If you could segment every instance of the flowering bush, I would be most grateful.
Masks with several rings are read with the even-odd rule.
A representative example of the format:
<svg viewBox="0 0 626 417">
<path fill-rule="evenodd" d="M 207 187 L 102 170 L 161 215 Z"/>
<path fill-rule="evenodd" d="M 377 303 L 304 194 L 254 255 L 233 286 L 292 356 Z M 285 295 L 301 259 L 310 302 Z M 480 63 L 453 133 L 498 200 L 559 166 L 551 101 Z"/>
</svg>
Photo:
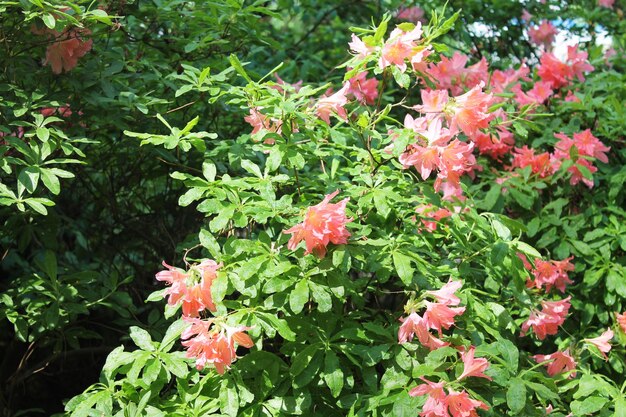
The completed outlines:
<svg viewBox="0 0 626 417">
<path fill-rule="evenodd" d="M 228 51 L 229 31 L 252 38 L 246 26 L 260 14 L 281 32 L 280 10 L 259 6 L 243 9 L 207 5 L 206 16 L 232 16 L 218 32 L 187 40 L 188 29 L 175 16 L 196 6 L 166 4 L 161 14 L 138 6 L 127 22 L 111 17 L 124 11 L 80 5 L 37 10 L 46 29 L 30 29 L 31 36 L 68 35 L 71 39 L 50 38 L 41 66 L 53 77 L 67 77 L 99 50 L 99 24 L 121 31 L 151 30 L 134 19 L 142 13 L 176 19 L 154 31 L 169 41 L 151 46 L 181 42 L 176 71 L 160 81 L 157 99 L 131 73 L 135 65 L 156 66 L 125 50 L 128 87 L 142 92 L 141 98 L 118 90 L 115 101 L 155 117 L 144 123 L 139 115 L 109 127 L 88 113 L 101 107 L 69 97 L 35 106 L 31 122 L 15 122 L 5 133 L 6 177 L 16 176 L 15 191 L 2 183 L 3 204 L 21 222 L 55 204 L 37 188 L 39 177 L 51 194 L 59 194 L 59 181 L 44 180 L 48 156 L 62 152 L 88 158 L 79 145 L 93 142 L 71 138 L 63 132 L 121 131 L 132 153 L 119 154 L 124 162 L 145 154 L 162 169 L 138 188 L 158 200 L 174 197 L 180 207 L 170 213 L 191 218 L 171 250 L 141 252 L 121 239 L 118 263 L 147 262 L 150 278 L 134 300 L 123 296 L 126 280 L 112 279 L 102 291 L 87 288 L 99 281 L 70 271 L 89 268 L 68 255 L 60 262 L 50 250 L 32 254 L 40 266 L 2 296 L 3 308 L 18 338 L 43 345 L 54 329 L 67 332 L 92 309 L 113 310 L 122 318 L 113 324 L 131 337 L 109 350 L 99 380 L 64 404 L 66 415 L 204 415 L 255 416 L 294 415 L 467 417 L 485 415 L 623 415 L 626 409 L 623 391 L 626 292 L 624 211 L 623 124 L 619 106 L 608 107 L 595 96 L 616 104 L 626 89 L 610 92 L 625 62 L 619 53 L 605 62 L 598 47 L 569 46 L 561 56 L 553 46 L 559 29 L 548 7 L 537 3 L 514 21 L 537 21 L 523 36 L 539 46 L 527 60 L 483 55 L 474 39 L 474 54 L 450 50 L 458 33 L 468 31 L 461 11 L 400 7 L 368 27 L 351 26 L 337 47 L 318 52 L 320 58 L 331 51 L 346 59 L 328 77 L 299 80 L 291 65 L 261 65 L 265 47 Z M 229 63 L 183 62 L 201 48 L 215 48 Z M 121 188 L 143 216 L 152 206 Z M 239 128 L 223 128 L 211 111 L 225 112 L 224 121 Z M 152 236 L 157 223 L 132 230 Z M 30 304 L 40 287 L 50 299 Z M 602 3 L 594 12 L 603 17 L 613 5 Z M 115 216 L 122 199 L 116 195 L 110 214 Z M 51 173 L 64 179 L 75 174 L 59 169 Z M 56 307 L 56 328 L 41 324 L 54 317 Z M 167 194 L 149 194 L 167 185 Z M 170 217 L 166 205 L 156 215 Z M 309 34 L 292 45 L 297 50 Z M 592 295 L 592 287 L 607 290 Z"/>
</svg>

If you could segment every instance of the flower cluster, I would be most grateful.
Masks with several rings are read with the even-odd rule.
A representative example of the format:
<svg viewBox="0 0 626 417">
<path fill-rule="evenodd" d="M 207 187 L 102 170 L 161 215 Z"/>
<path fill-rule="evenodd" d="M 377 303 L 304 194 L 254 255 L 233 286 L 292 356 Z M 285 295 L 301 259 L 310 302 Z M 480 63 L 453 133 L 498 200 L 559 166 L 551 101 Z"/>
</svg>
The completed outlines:
<svg viewBox="0 0 626 417">
<path fill-rule="evenodd" d="M 535 268 L 532 268 L 526 260 L 525 265 L 532 273 L 535 279 L 527 281 L 527 287 L 541 289 L 545 284 L 545 289 L 546 293 L 550 291 L 552 287 L 558 288 L 557 289 L 564 294 L 566 285 L 574 283 L 569 279 L 568 272 L 575 270 L 574 269 L 574 265 L 570 262 L 573 258 L 573 256 L 561 261 L 550 260 L 544 261 L 539 259 L 535 260 Z"/>
<path fill-rule="evenodd" d="M 209 259 L 191 267 L 189 271 L 185 272 L 162 262 L 167 269 L 156 274 L 156 279 L 165 282 L 170 285 L 164 292 L 164 296 L 168 297 L 168 304 L 172 306 L 182 304 L 183 320 L 190 323 L 190 327 L 183 331 L 181 337 L 183 346 L 187 348 L 186 357 L 195 358 L 197 369 L 201 370 L 208 364 L 213 365 L 218 373 L 222 374 L 236 359 L 236 352 L 235 343 L 248 348 L 252 347 L 253 343 L 249 336 L 244 333 L 249 327 L 242 326 L 232 327 L 227 325 L 222 318 L 213 318 L 205 320 L 198 317 L 205 310 L 216 311 L 211 291 L 212 282 L 217 278 L 216 271 L 223 266 Z"/>
<path fill-rule="evenodd" d="M 236 352 L 235 343 L 250 349 L 253 345 L 253 342 L 249 336 L 243 332 L 251 328 L 244 326 L 231 327 L 222 323 L 215 326 L 213 319 L 205 320 L 184 317 L 184 320 L 192 325 L 181 334 L 182 345 L 188 348 L 186 355 L 189 358 L 195 358 L 197 370 L 201 370 L 208 364 L 213 365 L 219 374 L 223 374 L 225 370 L 236 360 Z"/>
<path fill-rule="evenodd" d="M 534 355 L 533 358 L 537 363 L 545 363 L 548 375 L 553 376 L 566 372 L 570 372 L 568 378 L 573 378 L 577 375 L 575 370 L 577 365 L 568 348 L 565 351 L 561 352 L 558 351 L 552 354 L 546 355 Z"/>
<path fill-rule="evenodd" d="M 522 325 L 521 337 L 525 335 L 531 327 L 537 338 L 541 340 L 545 339 L 547 335 L 553 335 L 557 334 L 559 328 L 564 322 L 567 316 L 570 306 L 570 296 L 562 300 L 554 301 L 541 301 L 542 311 L 532 310 L 530 316 Z"/>
<path fill-rule="evenodd" d="M 283 232 L 292 235 L 288 243 L 288 249 L 295 250 L 299 243 L 304 239 L 306 247 L 305 255 L 313 253 L 320 258 L 324 257 L 326 253 L 326 248 L 329 243 L 337 244 L 347 244 L 350 234 L 346 227 L 347 223 L 353 220 L 346 217 L 345 211 L 349 197 L 337 203 L 329 203 L 340 191 L 336 191 L 326 196 L 321 203 L 308 208 L 303 222 L 298 224 Z"/>
<path fill-rule="evenodd" d="M 92 33 L 86 28 L 67 28 L 61 32 L 50 30 L 43 32 L 54 40 L 47 48 L 45 58 L 44 65 L 48 64 L 51 66 L 53 73 L 58 74 L 71 71 L 78 64 L 78 60 L 91 51 L 93 40 L 85 38 Z"/>
</svg>

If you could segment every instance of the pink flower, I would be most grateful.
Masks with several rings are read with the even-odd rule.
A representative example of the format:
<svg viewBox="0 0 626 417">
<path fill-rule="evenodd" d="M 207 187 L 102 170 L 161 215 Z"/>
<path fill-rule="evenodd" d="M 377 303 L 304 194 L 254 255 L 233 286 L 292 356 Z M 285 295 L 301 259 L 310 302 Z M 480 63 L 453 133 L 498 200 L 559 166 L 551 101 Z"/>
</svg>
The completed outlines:
<svg viewBox="0 0 626 417">
<path fill-rule="evenodd" d="M 574 270 L 574 266 L 570 261 L 574 256 L 561 261 L 544 261 L 539 259 L 535 261 L 535 267 L 532 272 L 535 278 L 533 282 L 528 281 L 527 286 L 531 287 L 533 286 L 539 289 L 545 284 L 547 293 L 553 286 L 563 293 L 565 292 L 565 285 L 574 283 L 569 278 L 567 272 Z"/>
<path fill-rule="evenodd" d="M 498 130 L 498 135 L 487 133 L 479 132 L 471 138 L 471 139 L 478 149 L 479 153 L 482 155 L 488 155 L 496 160 L 501 160 L 506 155 L 510 154 L 515 143 L 513 134 L 501 126 Z"/>
<path fill-rule="evenodd" d="M 548 82 L 541 81 L 534 84 L 533 88 L 525 93 L 521 89 L 518 83 L 512 90 L 516 95 L 515 99 L 521 107 L 522 106 L 532 104 L 538 105 L 543 103 L 554 94 L 553 90 L 551 88 L 552 84 Z"/>
<path fill-rule="evenodd" d="M 419 415 L 423 417 L 445 417 L 449 416 L 447 409 L 446 397 L 447 396 L 443 388 L 445 384 L 444 382 L 435 383 L 423 377 L 419 378 L 426 383 L 416 386 L 409 391 L 409 395 L 414 397 L 418 396 L 429 395 Z"/>
<path fill-rule="evenodd" d="M 616 0 L 598 0 L 598 6 L 601 7 L 612 9 L 614 4 L 614 1 Z"/>
<path fill-rule="evenodd" d="M 550 49 L 553 42 L 558 31 L 555 26 L 548 21 L 544 19 L 538 27 L 536 26 L 528 30 L 529 38 L 530 36 L 531 41 L 537 45 L 543 45 L 546 49 L 546 50 Z"/>
<path fill-rule="evenodd" d="M 271 118 L 260 112 L 261 107 L 254 107 L 249 110 L 250 114 L 243 119 L 250 124 L 253 128 L 251 134 L 255 134 L 263 130 L 270 132 L 276 133 L 280 136 L 281 132 L 282 121 Z M 271 138 L 264 141 L 267 144 L 274 144 L 274 140 L 275 139 Z"/>
<path fill-rule="evenodd" d="M 362 59 L 366 57 L 372 53 L 375 48 L 366 45 L 359 37 L 352 33 L 352 41 L 348 43 L 350 49 L 353 53 L 357 54 L 357 58 Z"/>
<path fill-rule="evenodd" d="M 55 38 L 54 42 L 47 47 L 44 65 L 49 63 L 54 74 L 59 74 L 64 71 L 68 72 L 74 68 L 78 64 L 78 59 L 82 57 L 91 49 L 93 41 L 91 39 L 83 40 L 83 37 L 92 33 L 88 29 L 84 29 L 72 28 L 74 29 L 65 30 L 61 33 L 54 31 L 49 31 Z"/>
<path fill-rule="evenodd" d="M 575 133 L 571 139 L 562 133 L 554 134 L 556 138 L 560 139 L 555 146 L 555 157 L 562 159 L 570 159 L 571 155 L 571 148 L 575 146 L 579 155 L 593 157 L 605 163 L 609 162 L 606 153 L 611 149 L 604 145 L 601 141 L 592 135 L 590 130 L 588 129 L 582 132 Z M 593 187 L 593 180 L 583 176 L 577 165 L 582 165 L 593 174 L 598 169 L 587 159 L 580 157 L 573 161 L 576 164 L 567 169 L 572 175 L 569 182 L 575 186 L 578 182 L 583 181 L 589 188 Z"/>
<path fill-rule="evenodd" d="M 378 95 L 378 85 L 379 81 L 375 78 L 367 79 L 367 72 L 364 71 L 351 78 L 348 82 L 349 87 L 347 90 L 346 95 L 352 95 L 358 101 L 363 104 L 373 105 Z"/>
<path fill-rule="evenodd" d="M 438 116 L 444 109 L 449 100 L 448 91 L 446 90 L 429 90 L 425 89 L 421 91 L 422 105 L 417 105 L 412 108 L 422 113 L 426 113 L 428 117 L 432 118 Z"/>
<path fill-rule="evenodd" d="M 437 228 L 437 222 L 445 218 L 449 217 L 454 213 L 444 208 L 439 208 L 435 207 L 431 204 L 426 205 L 421 205 L 416 208 L 416 212 L 421 215 L 420 219 L 425 229 L 430 232 L 434 232 Z M 427 219 L 433 219 L 433 221 Z"/>
<path fill-rule="evenodd" d="M 219 374 L 223 374 L 228 367 L 236 360 L 236 352 L 235 343 L 250 349 L 253 345 L 253 342 L 248 335 L 244 333 L 249 327 L 242 326 L 232 327 L 223 324 L 211 327 L 214 323 L 214 319 L 206 320 L 185 317 L 182 319 L 192 324 L 181 334 L 182 343 L 187 349 L 186 357 L 196 359 L 196 366 L 198 370 L 202 370 L 208 364 L 212 364 Z"/>
<path fill-rule="evenodd" d="M 442 327 L 448 329 L 454 325 L 455 321 L 454 317 L 461 315 L 465 312 L 465 307 L 456 307 L 452 308 L 444 304 L 438 303 L 432 303 L 425 300 L 426 309 L 423 320 L 429 328 L 439 331 L 438 332 L 440 336 L 442 332 Z"/>
<path fill-rule="evenodd" d="M 410 7 L 400 7 L 396 14 L 396 19 L 408 21 L 413 23 L 422 22 L 424 23 L 424 15 L 425 11 L 421 8 L 417 6 Z"/>
<path fill-rule="evenodd" d="M 446 401 L 449 412 L 452 417 L 478 417 L 476 410 L 477 408 L 488 410 L 489 408 L 486 404 L 481 401 L 472 399 L 466 391 L 458 392 L 449 389 L 449 392 Z"/>
<path fill-rule="evenodd" d="M 156 274 L 156 279 L 160 281 L 164 281 L 170 285 L 163 294 L 168 297 L 168 304 L 174 306 L 181 302 L 183 316 L 192 317 L 198 317 L 199 313 L 207 309 L 214 312 L 216 308 L 212 298 L 211 287 L 213 281 L 216 277 L 216 270 L 223 265 L 219 264 L 212 260 L 206 260 L 197 266 L 192 267 L 192 271 L 185 273 L 163 262 L 163 264 L 168 270 L 160 272 Z M 199 281 L 193 271 L 194 270 L 198 271 L 200 277 Z"/>
<path fill-rule="evenodd" d="M 304 240 L 306 245 L 305 255 L 313 253 L 320 258 L 324 257 L 326 253 L 326 248 L 329 243 L 337 244 L 347 244 L 350 234 L 346 228 L 346 224 L 353 220 L 346 217 L 345 212 L 346 207 L 349 197 L 335 204 L 329 202 L 338 194 L 338 190 L 326 196 L 322 202 L 317 205 L 308 208 L 303 222 L 283 232 L 292 235 L 288 243 L 288 249 L 295 250 L 300 241 Z"/>
<path fill-rule="evenodd" d="M 462 287 L 463 283 L 460 281 L 453 281 L 451 278 L 441 289 L 432 291 L 426 291 L 425 293 L 434 297 L 439 303 L 444 304 L 450 306 L 454 306 L 460 304 L 460 299 L 455 293 Z"/>
<path fill-rule="evenodd" d="M 155 277 L 157 280 L 165 282 L 171 286 L 164 291 L 164 296 L 168 297 L 168 304 L 172 306 L 176 305 L 185 295 L 187 291 L 187 287 L 186 283 L 188 276 L 187 274 L 174 267 L 169 265 L 163 261 L 162 264 L 167 270 L 158 272 Z"/>
<path fill-rule="evenodd" d="M 598 337 L 590 339 L 583 339 L 587 342 L 592 344 L 598 348 L 605 360 L 608 360 L 608 356 L 606 355 L 612 348 L 609 342 L 614 336 L 614 332 L 609 328 Z"/>
<path fill-rule="evenodd" d="M 575 371 L 577 364 L 571 355 L 569 349 L 564 350 L 566 351 L 560 352 L 558 351 L 549 355 L 534 355 L 533 358 L 537 363 L 550 362 L 545 364 L 548 375 L 553 376 L 565 372 L 574 371 L 569 374 L 568 378 L 573 378 L 577 375 Z"/>
<path fill-rule="evenodd" d="M 514 148 L 512 168 L 524 168 L 530 165 L 532 173 L 540 175 L 539 177 L 544 178 L 552 175 L 558 168 L 560 164 L 559 161 L 547 152 L 535 155 L 535 150 L 525 146 L 521 148 Z"/>
<path fill-rule="evenodd" d="M 617 313 L 615 313 L 616 315 L 616 319 L 621 329 L 625 334 L 626 332 L 626 312 L 625 312 L 621 314 Z"/>
<path fill-rule="evenodd" d="M 449 344 L 437 338 L 430 333 L 424 319 L 413 311 L 406 319 L 399 319 L 403 323 L 400 327 L 398 335 L 399 343 L 404 343 L 412 341 L 415 335 L 417 336 L 420 343 L 431 350 L 434 350 L 449 345 Z"/>
<path fill-rule="evenodd" d="M 405 60 L 413 57 L 418 51 L 415 41 L 420 38 L 422 34 L 421 23 L 418 22 L 414 29 L 409 32 L 405 32 L 398 28 L 394 29 L 382 48 L 381 55 L 379 62 L 379 67 L 383 69 L 394 64 L 401 72 L 406 72 L 407 66 Z"/>
<path fill-rule="evenodd" d="M 530 22 L 530 21 L 532 18 L 532 16 L 527 9 L 523 9 L 522 16 L 521 14 L 521 19 L 526 22 Z"/>
<path fill-rule="evenodd" d="M 293 84 L 288 83 L 281 78 L 277 73 L 273 73 L 276 79 L 276 85 L 270 87 L 282 93 L 292 90 L 296 93 L 300 91 L 304 80 L 300 80 Z"/>
<path fill-rule="evenodd" d="M 539 340 L 543 340 L 548 335 L 553 335 L 557 333 L 559 328 L 564 322 L 569 310 L 571 296 L 559 301 L 541 301 L 542 308 L 541 312 L 534 310 L 531 313 L 529 319 L 522 324 L 522 329 L 521 336 L 525 335 L 531 327 Z"/>
<path fill-rule="evenodd" d="M 463 373 L 459 376 L 458 380 L 461 380 L 467 377 L 479 377 L 489 379 L 487 380 L 492 380 L 492 378 L 484 374 L 484 372 L 490 365 L 486 358 L 482 358 L 474 359 L 475 347 L 471 345 L 470 349 L 465 352 L 461 352 L 461 356 L 464 364 L 464 368 Z"/>
<path fill-rule="evenodd" d="M 316 105 L 316 115 L 330 125 L 330 115 L 333 113 L 342 119 L 347 120 L 347 115 L 346 110 L 342 107 L 347 104 L 348 100 L 346 96 L 349 88 L 349 83 L 345 83 L 341 89 L 335 93 L 329 96 L 324 96 L 319 99 Z"/>
<path fill-rule="evenodd" d="M 560 60 L 550 53 L 544 53 L 540 59 L 540 65 L 537 72 L 538 76 L 544 81 L 550 83 L 553 89 L 557 89 L 562 87 L 568 85 L 574 76 L 573 69 L 568 65 Z"/>
<path fill-rule="evenodd" d="M 489 107 L 493 101 L 493 95 L 482 92 L 485 83 L 481 82 L 465 94 L 455 97 L 455 103 L 450 107 L 451 115 L 447 115 L 451 126 L 456 126 L 466 134 L 471 137 L 477 133 L 479 129 L 483 129 L 488 127 L 491 116 L 488 112 Z"/>
</svg>

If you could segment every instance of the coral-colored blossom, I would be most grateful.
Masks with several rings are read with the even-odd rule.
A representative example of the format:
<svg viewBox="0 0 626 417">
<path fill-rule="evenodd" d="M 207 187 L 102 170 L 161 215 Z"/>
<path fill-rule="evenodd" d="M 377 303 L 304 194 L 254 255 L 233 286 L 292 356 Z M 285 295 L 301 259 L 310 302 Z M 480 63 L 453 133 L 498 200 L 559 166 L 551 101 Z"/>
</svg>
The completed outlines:
<svg viewBox="0 0 626 417">
<path fill-rule="evenodd" d="M 466 134 L 471 137 L 477 133 L 479 129 L 487 128 L 492 117 L 488 112 L 488 108 L 493 102 L 493 94 L 488 94 L 483 92 L 484 83 L 482 81 L 466 93 L 454 98 L 454 102 L 450 107 L 450 113 L 447 114 L 451 126 L 456 126 Z"/>
<path fill-rule="evenodd" d="M 615 313 L 617 322 L 623 332 L 626 333 L 626 312 L 625 312 L 621 314 L 617 313 Z"/>
<path fill-rule="evenodd" d="M 223 265 L 211 260 L 205 260 L 200 264 L 192 268 L 189 272 L 185 273 L 174 267 L 167 264 L 163 261 L 163 264 L 167 269 L 156 274 L 156 279 L 165 282 L 171 286 L 164 291 L 164 296 L 168 297 L 168 304 L 173 306 L 181 303 L 183 316 L 192 317 L 198 317 L 199 313 L 206 309 L 213 311 L 217 309 L 212 298 L 211 287 L 212 283 L 216 277 L 216 271 Z M 200 280 L 194 273 L 194 269 L 200 274 Z"/>
<path fill-rule="evenodd" d="M 573 256 L 561 261 L 554 261 L 556 260 L 544 261 L 539 259 L 535 261 L 535 267 L 532 272 L 536 280 L 527 282 L 527 287 L 535 287 L 540 289 L 545 285 L 545 291 L 548 293 L 553 286 L 563 293 L 567 284 L 571 284 L 574 282 L 569 279 L 567 272 L 574 270 L 574 266 L 570 261 L 573 257 Z"/>
<path fill-rule="evenodd" d="M 288 249 L 295 250 L 300 241 L 304 240 L 306 245 L 305 255 L 313 253 L 320 258 L 324 257 L 326 253 L 326 248 L 329 243 L 337 244 L 347 244 L 350 234 L 346 228 L 346 224 L 352 221 L 352 218 L 347 218 L 345 212 L 349 197 L 335 204 L 329 202 L 340 192 L 337 190 L 326 196 L 321 203 L 308 208 L 303 222 L 283 232 L 292 235 L 288 243 Z"/>
<path fill-rule="evenodd" d="M 422 224 L 426 230 L 430 232 L 434 232 L 437 228 L 437 222 L 445 218 L 452 216 L 453 213 L 449 210 L 444 208 L 437 208 L 431 204 L 426 205 L 421 205 L 416 208 L 416 212 L 420 215 L 420 219 Z"/>
<path fill-rule="evenodd" d="M 489 408 L 486 404 L 478 400 L 472 399 L 466 391 L 457 392 L 450 389 L 446 401 L 449 412 L 452 417 L 478 417 L 476 410 L 480 408 L 481 409 L 488 410 Z"/>
<path fill-rule="evenodd" d="M 61 33 L 54 31 L 49 32 L 55 38 L 53 43 L 48 46 L 46 52 L 46 57 L 43 65 L 50 64 L 53 73 L 58 74 L 64 71 L 68 72 L 74 68 L 78 64 L 78 59 L 82 57 L 91 49 L 93 41 L 90 39 L 84 41 L 84 37 L 92 33 L 87 29 L 72 28 L 72 29 L 65 30 Z"/>
<path fill-rule="evenodd" d="M 249 115 L 244 117 L 244 120 L 250 124 L 253 128 L 251 134 L 255 134 L 264 130 L 270 132 L 276 133 L 281 136 L 282 121 L 272 118 L 260 112 L 261 108 L 259 107 L 252 107 L 249 111 Z M 274 138 L 269 138 L 264 140 L 264 143 L 271 145 L 275 143 Z"/>
<path fill-rule="evenodd" d="M 383 46 L 381 52 L 381 56 L 379 60 L 379 67 L 383 69 L 394 64 L 401 72 L 405 72 L 407 68 L 406 60 L 412 58 L 419 53 L 418 46 L 415 42 L 422 36 L 421 22 L 418 22 L 413 30 L 406 32 L 398 28 L 394 29 L 391 33 L 388 39 Z"/>
<path fill-rule="evenodd" d="M 545 364 L 548 375 L 553 376 L 562 373 L 572 371 L 569 374 L 568 378 L 574 378 L 576 375 L 576 370 L 577 363 L 571 355 L 569 349 L 562 352 L 558 351 L 552 354 L 546 355 L 534 355 L 533 358 L 537 363 L 550 362 Z"/>
<path fill-rule="evenodd" d="M 608 356 L 606 354 L 611 350 L 611 346 L 610 341 L 614 336 L 614 332 L 609 328 L 599 336 L 595 338 L 589 339 L 584 339 L 584 341 L 596 346 L 601 353 L 605 360 L 608 360 Z"/>
<path fill-rule="evenodd" d="M 463 373 L 459 376 L 458 380 L 461 380 L 467 377 L 476 377 L 485 378 L 492 381 L 492 378 L 484 374 L 484 372 L 491 364 L 484 358 L 475 358 L 475 347 L 471 346 L 467 351 L 461 352 L 461 356 L 464 366 Z"/>
<path fill-rule="evenodd" d="M 195 358 L 197 370 L 201 370 L 209 364 L 213 365 L 219 374 L 223 374 L 237 358 L 235 343 L 250 349 L 253 345 L 253 340 L 244 332 L 251 327 L 242 326 L 232 327 L 222 324 L 218 326 L 214 326 L 214 319 L 204 320 L 184 317 L 183 319 L 192 325 L 181 334 L 182 343 L 187 349 L 186 357 L 191 358 Z"/>
<path fill-rule="evenodd" d="M 542 309 L 541 311 L 532 310 L 529 319 L 522 324 L 522 329 L 521 336 L 525 335 L 531 327 L 539 340 L 543 340 L 548 335 L 553 335 L 557 333 L 559 328 L 564 322 L 569 310 L 571 296 L 559 301 L 541 301 Z"/>
<path fill-rule="evenodd" d="M 530 165 L 532 173 L 540 175 L 539 177 L 544 178 L 550 176 L 556 172 L 560 164 L 558 160 L 554 156 L 547 152 L 535 155 L 535 150 L 524 145 L 522 148 L 514 148 L 512 166 L 512 168 L 524 168 Z"/>
<path fill-rule="evenodd" d="M 571 159 L 572 151 L 572 147 L 575 147 L 579 156 L 584 156 L 596 158 L 602 162 L 607 163 L 609 157 L 605 154 L 611 149 L 602 143 L 599 139 L 592 135 L 591 130 L 587 129 L 585 131 L 574 134 L 572 139 L 562 133 L 558 133 L 553 135 L 560 140 L 555 145 L 555 157 L 562 160 Z M 592 175 L 598 169 L 586 158 L 579 157 L 571 161 L 576 163 L 567 169 L 572 175 L 569 182 L 574 185 L 581 181 L 591 188 L 594 186 L 593 180 L 584 176 L 578 166 L 584 166 Z"/>
</svg>

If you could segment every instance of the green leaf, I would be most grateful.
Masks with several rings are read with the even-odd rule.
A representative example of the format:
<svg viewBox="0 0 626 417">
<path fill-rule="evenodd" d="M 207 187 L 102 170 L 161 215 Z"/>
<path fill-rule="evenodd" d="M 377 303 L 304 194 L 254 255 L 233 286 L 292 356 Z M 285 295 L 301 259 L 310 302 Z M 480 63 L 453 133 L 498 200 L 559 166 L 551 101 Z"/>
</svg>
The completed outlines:
<svg viewBox="0 0 626 417">
<path fill-rule="evenodd" d="M 343 388 L 344 384 L 344 377 L 343 372 L 340 367 L 339 361 L 337 355 L 330 349 L 326 354 L 324 362 L 324 374 L 323 378 L 330 390 L 333 397 L 337 398 L 341 392 Z"/>
<path fill-rule="evenodd" d="M 246 170 L 248 172 L 262 179 L 264 177 L 263 176 L 260 169 L 257 165 L 250 161 L 246 159 L 242 159 L 244 160 L 241 160 L 241 164 L 242 168 Z"/>
<path fill-rule="evenodd" d="M 49 129 L 48 129 L 44 127 L 38 127 L 36 130 L 36 134 L 39 139 L 44 142 L 47 142 L 49 138 L 50 134 Z"/>
<path fill-rule="evenodd" d="M 229 57 L 229 60 L 232 67 L 245 79 L 250 83 L 253 83 L 252 79 L 250 78 L 244 69 L 243 65 L 235 54 L 231 54 Z"/>
<path fill-rule="evenodd" d="M 214 182 L 216 177 L 216 166 L 210 161 L 205 161 L 202 166 L 203 170 L 203 174 L 206 179 L 210 182 Z"/>
<path fill-rule="evenodd" d="M 263 320 L 271 325 L 285 340 L 292 341 L 296 341 L 296 335 L 291 329 L 286 321 L 277 317 L 273 314 L 269 313 L 259 312 L 258 314 Z"/>
<path fill-rule="evenodd" d="M 42 215 L 47 215 L 47 210 L 43 204 L 35 199 L 29 198 L 30 199 L 25 199 L 24 202 L 25 203 L 31 208 L 38 213 Z"/>
<path fill-rule="evenodd" d="M 146 351 L 155 351 L 150 334 L 147 331 L 136 326 L 130 326 L 130 336 L 134 343 L 140 348 Z"/>
<path fill-rule="evenodd" d="M 221 250 L 220 246 L 215 238 L 211 232 L 205 229 L 201 229 L 199 235 L 199 239 L 202 246 L 207 249 L 214 259 L 217 259 L 220 255 Z"/>
<path fill-rule="evenodd" d="M 237 388 L 230 378 L 222 380 L 222 385 L 219 392 L 220 405 L 220 409 L 225 415 L 236 417 L 239 410 L 239 394 L 237 394 Z"/>
<path fill-rule="evenodd" d="M 55 29 L 56 21 L 53 15 L 48 13 L 46 14 L 45 14 L 41 17 L 44 24 L 50 29 Z"/>
<path fill-rule="evenodd" d="M 40 171 L 41 177 L 42 182 L 50 192 L 56 195 L 60 194 L 60 183 L 57 176 L 53 174 L 53 172 L 49 169 L 42 168 Z"/>
<path fill-rule="evenodd" d="M 306 278 L 304 278 L 297 283 L 294 288 L 291 292 L 289 296 L 289 304 L 292 310 L 295 314 L 299 314 L 302 310 L 304 306 L 309 300 L 309 289 L 308 282 Z"/>
<path fill-rule="evenodd" d="M 188 323 L 181 319 L 179 319 L 170 325 L 167 330 L 160 345 L 159 350 L 163 352 L 168 352 L 179 338 L 185 328 L 189 327 L 189 323 Z"/>
<path fill-rule="evenodd" d="M 28 192 L 32 194 L 35 190 L 37 186 L 40 174 L 40 171 L 38 167 L 31 167 L 26 168 L 22 170 L 18 176 L 18 183 L 22 185 Z"/>
<path fill-rule="evenodd" d="M 414 269 L 411 265 L 411 258 L 398 251 L 394 251 L 392 255 L 393 259 L 394 266 L 398 274 L 403 283 L 408 286 L 412 283 L 414 273 Z"/>
<path fill-rule="evenodd" d="M 493 218 L 492 221 L 492 225 L 497 235 L 497 236 L 506 241 L 510 241 L 512 237 L 511 232 L 508 227 L 507 227 L 501 222 L 497 219 Z"/>
<path fill-rule="evenodd" d="M 526 387 L 523 380 L 516 378 L 512 378 L 509 383 L 509 387 L 507 391 L 506 396 L 507 404 L 513 414 L 517 414 L 521 412 L 524 408 L 526 403 Z"/>
<path fill-rule="evenodd" d="M 582 401 L 574 400 L 570 405 L 572 413 L 577 416 L 588 415 L 596 412 L 602 409 L 608 401 L 608 398 L 596 396 L 586 398 Z"/>
</svg>

